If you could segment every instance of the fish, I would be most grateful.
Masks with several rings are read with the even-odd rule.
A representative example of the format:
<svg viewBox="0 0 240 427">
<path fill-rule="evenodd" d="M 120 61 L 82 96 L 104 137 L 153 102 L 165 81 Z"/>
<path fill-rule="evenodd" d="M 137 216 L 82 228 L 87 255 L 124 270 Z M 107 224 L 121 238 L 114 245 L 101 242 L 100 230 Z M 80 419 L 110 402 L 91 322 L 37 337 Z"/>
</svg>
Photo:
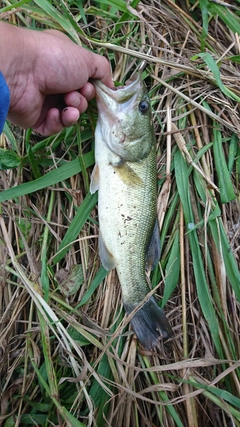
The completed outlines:
<svg viewBox="0 0 240 427">
<path fill-rule="evenodd" d="M 133 330 L 142 346 L 148 350 L 154 349 L 158 344 L 160 339 L 172 337 L 173 331 L 163 311 L 159 306 L 153 295 L 148 298 L 150 290 L 146 272 L 155 268 L 159 261 L 160 255 L 160 244 L 159 227 L 157 217 L 157 181 L 156 158 L 156 145 L 150 101 L 147 90 L 140 73 L 136 73 L 133 77 L 128 80 L 125 85 L 112 89 L 106 86 L 99 80 L 94 80 L 98 113 L 98 118 L 95 133 L 95 165 L 91 177 L 90 190 L 91 194 L 98 192 L 99 242 L 99 251 L 101 262 L 105 269 L 109 271 L 116 268 L 121 288 L 123 305 L 128 316 L 133 312 L 130 322 Z"/>
</svg>

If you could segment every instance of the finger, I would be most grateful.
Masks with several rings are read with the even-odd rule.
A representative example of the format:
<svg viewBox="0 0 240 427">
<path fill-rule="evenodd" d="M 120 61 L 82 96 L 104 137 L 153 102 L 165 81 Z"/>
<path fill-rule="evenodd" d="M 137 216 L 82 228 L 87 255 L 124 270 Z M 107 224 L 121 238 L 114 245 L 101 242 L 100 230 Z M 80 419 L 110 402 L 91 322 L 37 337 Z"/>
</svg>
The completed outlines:
<svg viewBox="0 0 240 427">
<path fill-rule="evenodd" d="M 63 129 L 63 124 L 60 118 L 60 112 L 57 108 L 53 108 L 48 111 L 48 112 L 43 121 L 35 127 L 33 129 L 40 134 L 44 136 L 49 136 L 55 134 L 59 132 Z"/>
<path fill-rule="evenodd" d="M 89 82 L 88 82 L 80 89 L 80 93 L 89 101 L 94 98 L 95 94 L 95 89 L 93 84 Z"/>
<path fill-rule="evenodd" d="M 80 92 L 76 91 L 72 91 L 64 95 L 64 100 L 67 107 L 72 107 L 77 108 L 80 113 L 81 113 L 85 112 L 88 106 L 88 103 L 86 98 Z"/>
<path fill-rule="evenodd" d="M 73 125 L 79 120 L 80 114 L 78 109 L 73 107 L 66 107 L 61 113 L 56 107 L 49 110 L 45 119 L 41 124 L 34 128 L 34 130 L 44 136 L 49 136 L 57 133 L 61 131 L 65 127 L 69 127 Z"/>
<path fill-rule="evenodd" d="M 85 50 L 84 54 L 86 63 L 87 63 L 88 68 L 89 72 L 89 78 L 93 78 L 101 80 L 104 84 L 111 88 L 114 88 L 114 83 L 113 83 L 111 71 L 110 64 L 106 58 L 97 54 L 95 54 L 92 52 Z"/>
<path fill-rule="evenodd" d="M 80 116 L 80 113 L 78 109 L 73 107 L 66 107 L 61 113 L 61 120 L 64 126 L 65 127 L 69 127 L 75 124 L 78 120 Z"/>
</svg>

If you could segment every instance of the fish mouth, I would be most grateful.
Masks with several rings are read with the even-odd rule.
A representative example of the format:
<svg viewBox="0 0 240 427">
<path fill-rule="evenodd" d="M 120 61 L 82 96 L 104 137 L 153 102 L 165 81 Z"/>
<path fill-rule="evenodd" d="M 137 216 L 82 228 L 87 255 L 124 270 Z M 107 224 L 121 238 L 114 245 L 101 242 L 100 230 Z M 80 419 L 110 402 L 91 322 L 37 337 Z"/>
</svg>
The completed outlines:
<svg viewBox="0 0 240 427">
<path fill-rule="evenodd" d="M 126 82 L 125 86 L 119 86 L 114 89 L 112 89 L 106 86 L 99 80 L 92 81 L 95 87 L 97 103 L 99 116 L 99 120 L 102 120 L 103 117 L 106 117 L 109 125 L 113 125 L 119 115 L 123 113 L 125 115 L 131 114 L 131 113 L 135 108 L 139 101 L 139 97 L 143 91 L 144 85 L 140 73 L 136 73 Z"/>
<path fill-rule="evenodd" d="M 143 85 L 140 73 L 136 73 L 128 80 L 124 86 L 119 86 L 113 89 L 106 86 L 99 80 L 94 80 L 93 83 L 95 87 L 96 91 L 96 96 L 98 100 L 103 101 L 105 98 L 105 103 L 109 98 L 109 102 L 111 100 L 117 104 L 121 104 L 126 102 L 131 99 L 141 91 Z"/>
</svg>

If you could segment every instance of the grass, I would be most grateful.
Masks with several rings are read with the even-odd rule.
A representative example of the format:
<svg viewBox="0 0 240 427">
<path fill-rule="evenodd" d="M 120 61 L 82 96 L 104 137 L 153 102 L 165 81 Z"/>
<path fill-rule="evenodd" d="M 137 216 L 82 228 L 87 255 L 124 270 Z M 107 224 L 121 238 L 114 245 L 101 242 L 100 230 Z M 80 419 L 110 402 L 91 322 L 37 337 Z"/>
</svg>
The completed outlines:
<svg viewBox="0 0 240 427">
<path fill-rule="evenodd" d="M 100 264 L 98 253 L 98 231 L 97 198 L 89 194 L 89 179 L 94 162 L 94 127 L 97 117 L 94 102 L 82 117 L 78 125 L 46 139 L 7 124 L 1 137 L 0 162 L 0 260 L 0 299 L 1 309 L 0 336 L 1 350 L 0 367 L 1 385 L 0 424 L 5 427 L 30 425 L 43 426 L 102 426 L 135 427 L 144 426 L 185 427 L 240 426 L 240 357 L 239 332 L 240 275 L 239 271 L 240 223 L 239 177 L 240 173 L 239 117 L 240 1 L 222 3 L 205 0 L 195 1 L 132 1 L 130 5 L 123 0 L 90 2 L 84 1 L 21 1 L 17 2 L 1 2 L 0 18 L 24 26 L 61 29 L 76 42 L 107 56 L 111 63 L 115 81 L 124 81 L 144 60 L 147 64 L 143 75 L 151 97 L 157 141 L 157 157 L 159 190 L 158 212 L 161 229 L 162 254 L 159 265 L 152 274 L 151 282 L 174 330 L 175 338 L 171 343 L 160 343 L 158 351 L 152 353 L 142 350 L 131 332 L 122 307 L 119 283 L 115 271 L 107 273 Z"/>
</svg>

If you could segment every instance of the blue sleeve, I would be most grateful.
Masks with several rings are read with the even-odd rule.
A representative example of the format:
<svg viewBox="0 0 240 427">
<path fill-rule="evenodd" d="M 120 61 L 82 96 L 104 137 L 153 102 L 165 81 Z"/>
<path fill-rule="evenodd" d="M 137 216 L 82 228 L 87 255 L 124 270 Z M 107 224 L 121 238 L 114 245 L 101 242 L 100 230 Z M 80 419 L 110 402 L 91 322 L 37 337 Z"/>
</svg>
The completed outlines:
<svg viewBox="0 0 240 427">
<path fill-rule="evenodd" d="M 1 72 L 0 73 L 0 133 L 1 135 L 4 125 L 8 112 L 10 101 L 10 92 L 5 80 Z"/>
</svg>

